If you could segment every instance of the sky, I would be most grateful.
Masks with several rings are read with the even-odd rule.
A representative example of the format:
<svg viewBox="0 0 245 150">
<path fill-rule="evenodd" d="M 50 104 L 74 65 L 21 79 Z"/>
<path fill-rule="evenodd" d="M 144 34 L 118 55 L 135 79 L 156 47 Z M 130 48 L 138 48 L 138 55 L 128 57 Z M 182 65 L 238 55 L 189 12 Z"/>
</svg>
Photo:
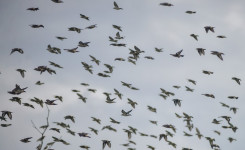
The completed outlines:
<svg viewBox="0 0 245 150">
<path fill-rule="evenodd" d="M 245 2 L 241 0 L 232 1 L 224 0 L 177 0 L 169 1 L 147 0 L 116 0 L 117 3 L 123 10 L 114 10 L 113 0 L 64 0 L 64 3 L 57 4 L 49 0 L 44 1 L 38 0 L 5 1 L 0 0 L 0 90 L 0 111 L 8 110 L 12 112 L 13 119 L 6 122 L 0 120 L 0 124 L 13 124 L 7 128 L 0 127 L 0 149 L 11 150 L 19 149 L 32 150 L 39 144 L 36 140 L 41 136 L 33 127 L 31 121 L 38 127 L 46 124 L 47 110 L 29 100 L 35 97 L 42 99 L 54 99 L 55 94 L 63 97 L 63 102 L 56 101 L 57 105 L 49 106 L 50 112 L 49 120 L 50 128 L 56 127 L 60 129 L 61 134 L 47 129 L 45 143 L 52 142 L 52 136 L 61 138 L 71 144 L 66 146 L 61 143 L 55 143 L 52 149 L 80 149 L 79 145 L 87 145 L 96 150 L 102 149 L 102 140 L 110 140 L 112 144 L 111 150 L 127 150 L 122 144 L 128 143 L 127 135 L 123 130 L 131 126 L 137 128 L 139 132 L 158 136 L 168 130 L 161 125 L 172 124 L 178 129 L 173 137 L 167 138 L 178 145 L 176 149 L 188 148 L 202 150 L 212 149 L 205 137 L 200 140 L 196 137 L 196 126 L 204 136 L 215 138 L 215 142 L 223 150 L 237 149 L 243 150 L 245 138 L 244 101 L 244 81 L 245 70 L 242 66 L 245 62 L 244 40 L 245 34 Z M 153 146 L 157 149 L 175 149 L 165 141 L 143 136 L 132 134 L 132 139 L 137 145 L 130 144 L 130 148 L 147 149 L 147 145 Z M 34 109 L 9 101 L 14 95 L 7 93 L 14 88 L 16 84 L 27 88 L 26 92 L 16 96 L 23 98 L 21 103 L 29 103 L 33 105 Z M 127 47 L 117 47 L 110 45 L 109 36 L 114 37 L 118 31 L 111 26 L 114 25 L 121 26 L 122 30 L 119 34 L 125 38 L 118 43 L 125 43 Z M 53 122 L 63 122 L 69 124 L 71 130 L 77 133 L 86 132 L 90 134 L 91 138 L 73 136 Z M 141 54 L 135 65 L 127 61 L 130 50 L 136 46 L 145 52 Z M 185 126 L 183 119 L 176 118 L 175 113 L 182 115 L 183 111 L 192 116 L 194 127 L 190 132 Z M 238 127 L 237 133 L 233 132 L 229 129 L 223 129 L 222 126 L 227 124 L 225 120 L 217 117 L 225 115 L 232 116 L 231 123 Z M 108 78 L 99 77 L 97 73 L 109 70 L 102 64 L 109 64 L 115 68 Z M 57 72 L 51 75 L 46 72 L 41 74 L 33 69 L 43 65 L 53 69 Z M 70 53 L 64 50 L 77 47 L 79 41 L 90 42 L 88 47 L 78 47 L 78 53 Z M 159 96 L 161 92 L 160 87 L 176 94 L 165 100 Z M 106 97 L 103 92 L 112 93 L 111 98 L 116 98 L 116 103 L 111 104 L 105 103 Z M 49 44 L 53 47 L 61 48 L 61 54 L 54 54 L 46 51 Z M 81 61 L 93 66 L 93 75 L 83 68 Z M 231 107 L 237 107 L 239 111 L 235 114 L 227 108 L 221 106 L 220 102 L 227 104 Z M 79 90 L 81 94 L 88 99 L 84 104 L 72 90 Z M 170 55 L 183 49 L 184 58 L 176 58 Z M 210 51 L 218 51 L 224 53 L 222 62 L 217 56 L 212 55 Z M 121 81 L 131 84 L 140 90 L 132 90 L 122 85 Z M 21 48 L 25 51 L 23 55 L 17 52 L 10 55 L 12 48 Z M 120 116 L 122 108 L 126 111 L 133 109 L 129 117 Z M 69 26 L 84 29 L 79 33 L 68 31 Z M 206 48 L 205 56 L 200 56 L 195 48 Z M 124 95 L 121 101 L 114 93 L 114 87 Z M 204 27 L 213 25 L 215 32 L 206 33 Z M 138 103 L 134 109 L 127 103 L 129 98 Z M 118 131 L 100 130 L 106 125 L 110 125 Z M 101 61 L 99 66 L 92 62 L 89 54 Z M 75 123 L 63 118 L 67 115 L 74 115 Z M 175 106 L 172 99 L 181 99 L 181 107 Z M 27 137 L 33 137 L 30 143 L 23 143 L 19 141 Z M 16 69 L 20 68 L 26 70 L 24 79 Z M 56 68 L 50 65 L 49 60 L 58 64 L 64 69 Z M 31 24 L 43 24 L 44 28 L 30 28 Z M 99 130 L 98 136 L 91 132 L 88 127 L 92 127 Z M 158 5 L 167 1 L 175 6 L 170 7 Z M 219 126 L 211 123 L 214 118 L 222 121 Z M 157 113 L 150 112 L 146 106 L 151 106 L 157 109 Z M 241 85 L 237 84 L 231 77 L 237 77 L 241 79 Z M 92 121 L 91 117 L 101 118 L 101 124 Z M 97 23 L 97 28 L 89 30 L 84 28 Z M 33 12 L 25 9 L 38 6 L 38 11 Z M 214 71 L 212 75 L 202 74 L 203 70 Z M 215 94 L 215 99 L 206 97 L 201 94 Z M 89 17 L 89 21 L 80 18 L 80 13 Z M 114 124 L 110 122 L 110 117 L 122 123 Z M 68 38 L 62 41 L 57 39 L 56 36 L 63 36 Z M 191 37 L 190 34 L 198 34 L 198 41 Z M 238 140 L 230 143 L 227 137 L 232 137 Z M 228 99 L 227 96 L 238 96 L 237 100 Z M 196 14 L 186 14 L 187 10 L 196 11 Z M 184 136 L 183 131 L 194 135 L 190 137 Z M 161 53 L 155 51 L 155 47 L 164 49 Z M 193 92 L 186 91 L 185 86 L 193 88 Z M 96 93 L 89 92 L 88 88 L 97 89 Z M 216 37 L 223 34 L 228 38 L 220 39 Z M 126 59 L 126 61 L 114 61 L 119 57 Z M 34 84 L 40 80 L 46 84 L 40 85 Z M 196 81 L 196 86 L 187 80 L 192 79 Z M 151 124 L 149 120 L 157 121 L 158 125 Z M 217 135 L 214 130 L 221 131 L 221 136 Z M 88 87 L 83 86 L 79 83 L 89 83 Z M 143 58 L 150 55 L 154 60 Z M 173 85 L 182 86 L 176 90 Z"/>
</svg>

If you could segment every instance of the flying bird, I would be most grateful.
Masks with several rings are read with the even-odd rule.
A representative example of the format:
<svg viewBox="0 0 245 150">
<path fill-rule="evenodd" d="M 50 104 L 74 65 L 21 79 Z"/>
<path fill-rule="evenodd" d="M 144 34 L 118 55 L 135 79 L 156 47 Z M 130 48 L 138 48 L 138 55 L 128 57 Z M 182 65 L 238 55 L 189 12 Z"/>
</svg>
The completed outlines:
<svg viewBox="0 0 245 150">
<path fill-rule="evenodd" d="M 18 53 L 23 54 L 25 52 L 20 48 L 14 48 L 13 50 L 12 48 L 10 55 L 14 53 L 15 52 L 20 52 Z"/>
<path fill-rule="evenodd" d="M 206 33 L 208 33 L 208 31 L 215 32 L 214 29 L 216 27 L 208 26 L 203 27 L 205 28 Z"/>
<path fill-rule="evenodd" d="M 114 1 L 113 5 L 114 3 L 114 8 L 112 9 L 118 10 L 122 9 L 122 7 L 121 9 L 115 1 Z"/>
<path fill-rule="evenodd" d="M 181 50 L 174 54 L 169 54 L 171 55 L 178 58 L 183 57 L 185 56 L 183 55 L 181 55 L 181 54 L 183 50 L 184 49 Z"/>
<path fill-rule="evenodd" d="M 216 51 L 211 51 L 211 54 L 215 55 L 220 59 L 223 61 L 222 55 L 224 55 L 224 53 Z"/>
</svg>

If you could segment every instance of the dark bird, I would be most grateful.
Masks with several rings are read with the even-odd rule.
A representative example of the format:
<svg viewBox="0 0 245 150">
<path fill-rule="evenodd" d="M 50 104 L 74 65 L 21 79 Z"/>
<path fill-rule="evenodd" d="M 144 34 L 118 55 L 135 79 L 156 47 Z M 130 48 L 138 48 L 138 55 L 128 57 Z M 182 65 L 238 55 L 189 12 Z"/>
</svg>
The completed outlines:
<svg viewBox="0 0 245 150">
<path fill-rule="evenodd" d="M 18 71 L 24 79 L 25 75 L 24 73 L 27 71 L 23 69 L 18 69 L 15 71 Z"/>
<path fill-rule="evenodd" d="M 203 136 L 200 132 L 198 128 L 196 128 L 196 134 L 199 139 L 201 139 Z"/>
<path fill-rule="evenodd" d="M 156 113 L 157 112 L 156 108 L 152 107 L 148 105 L 147 107 L 149 111 Z"/>
<path fill-rule="evenodd" d="M 130 104 L 135 110 L 135 105 L 138 105 L 137 102 L 134 101 L 128 98 L 128 104 Z"/>
<path fill-rule="evenodd" d="M 79 48 L 77 47 L 69 49 L 63 49 L 71 53 L 75 53 L 80 51 L 76 50 Z"/>
<path fill-rule="evenodd" d="M 122 99 L 123 94 L 118 91 L 118 90 L 114 88 L 115 93 L 113 93 L 119 97 L 119 99 Z"/>
<path fill-rule="evenodd" d="M 186 91 L 193 92 L 195 90 L 190 88 L 191 87 L 185 86 L 186 90 Z"/>
<path fill-rule="evenodd" d="M 63 3 L 63 1 L 61 0 L 50 0 L 53 1 L 55 3 Z"/>
<path fill-rule="evenodd" d="M 181 101 L 183 100 L 177 99 L 173 99 L 173 101 L 176 107 L 178 105 L 180 108 L 181 106 Z"/>
<path fill-rule="evenodd" d="M 213 74 L 213 72 L 211 71 L 203 70 L 203 73 L 209 75 Z"/>
<path fill-rule="evenodd" d="M 56 47 L 51 47 L 50 43 L 47 47 L 47 50 L 51 53 L 57 54 L 61 54 L 61 49 Z"/>
<path fill-rule="evenodd" d="M 220 102 L 220 105 L 221 103 L 222 107 L 226 107 L 229 108 L 230 106 L 224 103 Z"/>
<path fill-rule="evenodd" d="M 122 7 L 121 9 L 115 1 L 114 1 L 113 5 L 114 3 L 114 8 L 112 9 L 118 10 L 122 9 Z"/>
<path fill-rule="evenodd" d="M 110 120 L 110 122 L 116 124 L 120 124 L 120 122 L 115 120 L 116 119 L 114 119 L 110 117 L 111 122 Z"/>
<path fill-rule="evenodd" d="M 163 49 L 162 51 L 163 48 L 156 48 L 155 46 L 155 51 L 158 52 L 163 52 Z"/>
<path fill-rule="evenodd" d="M 79 41 L 78 46 L 81 47 L 88 47 L 90 42 L 85 42 Z"/>
<path fill-rule="evenodd" d="M 79 98 L 77 99 L 81 99 L 85 104 L 87 99 L 87 98 L 82 95 L 79 93 L 77 93 L 77 95 Z"/>
<path fill-rule="evenodd" d="M 13 125 L 11 124 L 1 124 L 1 127 L 7 127 Z"/>
<path fill-rule="evenodd" d="M 126 44 L 122 43 L 113 43 L 109 45 L 120 47 L 126 47 Z"/>
<path fill-rule="evenodd" d="M 207 97 L 215 98 L 216 97 L 212 94 L 201 94 Z"/>
<path fill-rule="evenodd" d="M 11 97 L 13 98 L 9 99 L 10 101 L 15 102 L 17 102 L 20 106 L 21 104 L 21 98 L 19 97 Z"/>
<path fill-rule="evenodd" d="M 64 68 L 58 64 L 55 63 L 51 61 L 49 61 L 50 65 L 51 65 L 58 68 Z"/>
<path fill-rule="evenodd" d="M 90 131 L 96 133 L 94 134 L 98 135 L 98 130 L 95 129 L 91 127 L 89 127 Z"/>
<path fill-rule="evenodd" d="M 29 107 L 35 109 L 35 107 L 31 104 L 27 103 L 23 103 L 22 102 L 23 106 Z"/>
<path fill-rule="evenodd" d="M 119 40 L 116 40 L 110 36 L 109 37 L 109 41 L 117 43 L 116 42 Z"/>
<path fill-rule="evenodd" d="M 222 55 L 223 55 L 225 54 L 217 51 L 211 51 L 211 54 L 215 55 L 220 59 L 223 61 Z"/>
<path fill-rule="evenodd" d="M 51 128 L 48 130 L 52 130 L 57 132 L 60 133 L 60 129 L 56 128 Z"/>
<path fill-rule="evenodd" d="M 234 96 L 228 96 L 229 99 L 238 99 L 240 97 Z"/>
<path fill-rule="evenodd" d="M 196 85 L 196 81 L 192 80 L 193 79 L 188 79 L 188 83 L 189 82 L 195 85 Z"/>
<path fill-rule="evenodd" d="M 203 27 L 205 28 L 206 33 L 208 33 L 208 31 L 215 32 L 214 29 L 216 27 L 208 26 Z"/>
<path fill-rule="evenodd" d="M 165 134 L 160 134 L 159 137 L 159 142 L 163 137 L 166 142 L 168 141 L 167 136 L 169 135 Z"/>
<path fill-rule="evenodd" d="M 16 84 L 15 88 L 11 91 L 8 91 L 9 94 L 18 95 L 27 91 L 24 90 L 28 88 L 29 87 L 21 88 L 20 87 L 20 86 Z"/>
<path fill-rule="evenodd" d="M 231 137 L 228 138 L 228 139 L 231 144 L 233 141 L 235 141 L 237 140 Z"/>
<path fill-rule="evenodd" d="M 30 7 L 32 8 L 27 8 L 27 10 L 34 11 L 36 11 L 40 9 L 37 7 Z"/>
<path fill-rule="evenodd" d="M 48 99 L 44 102 L 48 105 L 58 105 L 54 102 L 57 100 L 50 100 Z"/>
<path fill-rule="evenodd" d="M 121 26 L 116 25 L 112 25 L 113 27 L 114 28 L 120 31 L 122 31 Z"/>
<path fill-rule="evenodd" d="M 152 60 L 154 60 L 154 58 L 150 56 L 145 56 L 144 58 Z"/>
<path fill-rule="evenodd" d="M 205 50 L 207 49 L 201 48 L 196 48 L 196 49 L 201 57 L 201 55 L 205 55 Z"/>
<path fill-rule="evenodd" d="M 31 26 L 29 27 L 36 28 L 44 28 L 44 26 L 42 25 L 33 24 L 28 26 Z"/>
<path fill-rule="evenodd" d="M 152 150 L 155 150 L 155 147 L 151 146 L 152 145 L 147 145 L 148 148 Z"/>
<path fill-rule="evenodd" d="M 96 59 L 94 56 L 90 55 L 89 55 L 92 60 L 91 61 L 95 62 L 98 66 L 100 64 L 100 60 Z"/>
<path fill-rule="evenodd" d="M 191 14 L 195 14 L 197 12 L 195 11 L 187 11 L 184 13 Z"/>
<path fill-rule="evenodd" d="M 165 3 L 160 3 L 160 5 L 165 6 L 170 6 L 168 7 L 173 6 L 174 6 L 174 5 L 170 3 L 164 2 Z"/>
<path fill-rule="evenodd" d="M 70 115 L 68 115 L 64 117 L 65 120 L 69 119 L 70 120 L 74 123 L 75 123 L 75 117 Z"/>
<path fill-rule="evenodd" d="M 21 142 L 26 143 L 30 142 L 32 141 L 28 141 L 33 137 L 27 137 L 29 138 L 24 138 L 20 140 Z"/>
<path fill-rule="evenodd" d="M 82 18 L 89 21 L 89 17 L 86 16 L 82 14 L 80 14 L 80 18 Z"/>
<path fill-rule="evenodd" d="M 92 29 L 97 27 L 97 24 L 93 24 L 95 25 L 91 25 L 85 28 L 86 29 Z"/>
<path fill-rule="evenodd" d="M 220 123 L 222 120 L 213 119 L 212 123 L 215 124 L 220 124 Z"/>
<path fill-rule="evenodd" d="M 89 133 L 81 132 L 83 133 L 76 133 L 81 137 L 86 137 L 91 138 L 89 135 Z"/>
<path fill-rule="evenodd" d="M 98 123 L 99 124 L 101 124 L 101 120 L 97 118 L 93 117 L 91 117 L 92 119 L 92 121 L 94 121 Z"/>
<path fill-rule="evenodd" d="M 230 111 L 234 111 L 233 112 L 235 115 L 236 113 L 238 109 L 239 108 L 234 107 L 230 107 Z"/>
<path fill-rule="evenodd" d="M 232 77 L 232 80 L 236 81 L 238 85 L 239 84 L 240 86 L 241 82 L 240 84 L 241 80 L 241 79 L 236 77 Z"/>
<path fill-rule="evenodd" d="M 131 114 L 129 114 L 133 111 L 132 110 L 125 112 L 127 111 L 121 110 L 122 114 L 120 115 L 125 116 L 131 116 Z"/>
<path fill-rule="evenodd" d="M 192 34 L 189 36 L 193 37 L 196 41 L 198 41 L 198 37 L 197 39 L 198 35 Z"/>
<path fill-rule="evenodd" d="M 10 55 L 14 53 L 15 52 L 20 52 L 18 53 L 23 54 L 25 52 L 20 48 L 14 48 L 13 50 L 12 48 Z"/>
<path fill-rule="evenodd" d="M 75 27 L 72 27 L 68 28 L 68 31 L 74 31 L 78 33 L 80 33 L 82 29 Z"/>
<path fill-rule="evenodd" d="M 56 38 L 62 41 L 65 39 L 68 39 L 65 37 L 56 36 Z"/>
<path fill-rule="evenodd" d="M 2 113 L 2 118 L 6 118 L 5 117 L 6 114 L 11 121 L 12 119 L 12 112 L 8 111 L 1 111 Z"/>
<path fill-rule="evenodd" d="M 111 142 L 108 140 L 102 140 L 102 149 L 104 149 L 106 145 L 110 148 L 111 148 Z"/>
<path fill-rule="evenodd" d="M 87 150 L 89 150 L 90 147 L 86 145 L 82 145 L 79 147 Z"/>
<path fill-rule="evenodd" d="M 36 102 L 34 103 L 41 105 L 39 106 L 43 107 L 43 100 L 42 100 L 38 98 L 35 97 L 33 98 L 29 101 Z"/>
<path fill-rule="evenodd" d="M 183 50 L 184 49 L 181 50 L 174 54 L 169 54 L 171 55 L 178 58 L 183 57 L 185 56 L 183 55 L 181 55 L 181 54 Z"/>
<path fill-rule="evenodd" d="M 170 124 L 166 124 L 164 125 L 163 126 L 163 127 L 167 128 L 171 128 L 176 134 L 176 129 L 174 125 Z"/>
<path fill-rule="evenodd" d="M 218 35 L 217 38 L 226 38 L 226 36 L 222 35 Z"/>
</svg>

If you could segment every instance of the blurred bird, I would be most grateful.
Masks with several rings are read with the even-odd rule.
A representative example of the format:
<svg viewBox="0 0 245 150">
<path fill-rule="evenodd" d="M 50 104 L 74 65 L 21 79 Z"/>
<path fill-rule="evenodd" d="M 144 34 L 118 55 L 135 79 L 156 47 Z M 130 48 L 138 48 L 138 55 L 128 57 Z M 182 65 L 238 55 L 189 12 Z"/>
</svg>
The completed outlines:
<svg viewBox="0 0 245 150">
<path fill-rule="evenodd" d="M 196 49 L 201 57 L 201 55 L 205 55 L 205 50 L 207 49 L 200 48 L 196 48 Z"/>
<path fill-rule="evenodd" d="M 75 53 L 80 51 L 76 50 L 79 48 L 77 47 L 70 49 L 63 49 L 71 53 Z"/>
<path fill-rule="evenodd" d="M 89 21 L 89 17 L 86 16 L 82 14 L 80 14 L 80 18 L 82 18 Z"/>
<path fill-rule="evenodd" d="M 238 85 L 239 84 L 240 86 L 241 82 L 240 84 L 241 81 L 242 80 L 236 77 L 232 77 L 232 80 L 236 81 Z"/>
<path fill-rule="evenodd" d="M 181 54 L 183 50 L 184 49 L 181 50 L 174 54 L 169 54 L 171 55 L 178 58 L 183 57 L 185 56 L 183 55 L 181 55 Z"/>
<path fill-rule="evenodd" d="M 10 101 L 15 102 L 17 102 L 20 106 L 21 104 L 21 98 L 19 97 L 11 97 L 13 98 L 9 99 Z"/>
<path fill-rule="evenodd" d="M 81 132 L 83 133 L 76 133 L 81 137 L 86 137 L 91 138 L 89 135 L 89 133 Z"/>
<path fill-rule="evenodd" d="M 114 1 L 113 5 L 114 3 L 114 8 L 112 9 L 118 10 L 122 9 L 122 7 L 121 9 L 115 1 Z"/>
<path fill-rule="evenodd" d="M 36 11 L 40 9 L 37 7 L 30 7 L 32 8 L 27 8 L 27 10 L 34 11 Z"/>
<path fill-rule="evenodd" d="M 63 1 L 61 0 L 50 0 L 53 1 L 55 3 L 63 3 Z"/>
<path fill-rule="evenodd" d="M 132 110 L 125 112 L 127 111 L 121 110 L 122 114 L 120 115 L 125 116 L 131 116 L 130 112 L 132 111 Z"/>
<path fill-rule="evenodd" d="M 217 51 L 211 51 L 211 54 L 215 55 L 220 59 L 223 61 L 222 55 L 223 55 L 225 54 Z"/>
<path fill-rule="evenodd" d="M 222 35 L 218 35 L 217 38 L 226 38 L 226 36 Z"/>
<path fill-rule="evenodd" d="M 8 111 L 1 111 L 2 113 L 2 118 L 6 118 L 5 117 L 6 114 L 11 121 L 12 119 L 12 112 Z"/>
<path fill-rule="evenodd" d="M 187 11 L 184 13 L 191 14 L 195 14 L 197 12 L 195 11 Z"/>
<path fill-rule="evenodd" d="M 215 32 L 214 29 L 216 27 L 208 26 L 203 27 L 205 28 L 206 33 L 208 33 L 208 31 Z"/>
<path fill-rule="evenodd" d="M 31 26 L 29 27 L 36 28 L 44 28 L 44 26 L 42 25 L 33 24 L 28 26 Z"/>
<path fill-rule="evenodd" d="M 13 50 L 12 48 L 10 55 L 14 53 L 15 52 L 20 52 L 18 53 L 23 54 L 25 52 L 20 48 L 14 48 Z"/>
<path fill-rule="evenodd" d="M 27 137 L 29 138 L 24 138 L 20 140 L 21 142 L 26 143 L 30 142 L 32 141 L 28 141 L 33 137 Z"/>
<path fill-rule="evenodd" d="M 65 39 L 68 39 L 65 37 L 56 36 L 56 38 L 62 41 Z"/>
<path fill-rule="evenodd" d="M 213 72 L 205 70 L 203 70 L 203 73 L 206 74 L 210 75 L 214 73 Z"/>
<path fill-rule="evenodd" d="M 164 2 L 165 3 L 160 3 L 160 5 L 165 6 L 170 6 L 168 7 L 173 6 L 174 6 L 174 5 L 170 3 Z"/>
<path fill-rule="evenodd" d="M 111 122 L 110 120 L 110 122 L 116 124 L 120 124 L 120 122 L 115 120 L 116 119 L 114 119 L 110 117 Z"/>
<path fill-rule="evenodd" d="M 9 94 L 18 95 L 27 91 L 24 90 L 28 88 L 29 87 L 21 88 L 20 87 L 18 84 L 16 84 L 14 89 L 12 91 L 8 91 Z"/>
<path fill-rule="evenodd" d="M 198 37 L 197 39 L 198 35 L 192 34 L 189 36 L 193 37 L 196 41 L 198 41 Z"/>
<path fill-rule="evenodd" d="M 82 29 L 75 27 L 71 27 L 67 29 L 69 30 L 67 31 L 76 31 L 77 33 L 81 33 L 81 31 Z"/>
</svg>

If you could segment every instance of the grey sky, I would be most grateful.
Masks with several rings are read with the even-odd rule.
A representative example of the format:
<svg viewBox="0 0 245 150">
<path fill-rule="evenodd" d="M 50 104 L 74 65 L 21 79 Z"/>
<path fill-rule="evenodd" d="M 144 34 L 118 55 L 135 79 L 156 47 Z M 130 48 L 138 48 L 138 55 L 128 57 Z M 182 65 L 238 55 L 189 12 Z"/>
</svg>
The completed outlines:
<svg viewBox="0 0 245 150">
<path fill-rule="evenodd" d="M 0 93 L 1 97 L 0 110 L 8 110 L 13 112 L 13 120 L 7 120 L 12 126 L 5 128 L 0 127 L 0 149 L 11 150 L 19 149 L 32 150 L 38 145 L 37 140 L 40 136 L 32 126 L 31 119 L 38 126 L 44 125 L 47 113 L 46 107 L 42 109 L 37 105 L 30 102 L 30 98 L 37 97 L 43 100 L 53 99 L 55 94 L 63 96 L 64 102 L 57 102 L 58 106 L 50 106 L 50 127 L 55 127 L 54 122 L 62 122 L 69 123 L 74 132 L 90 132 L 92 139 L 69 135 L 65 129 L 61 129 L 61 134 L 48 130 L 45 142 L 52 142 L 52 136 L 61 137 L 72 144 L 67 147 L 58 142 L 54 145 L 53 149 L 80 149 L 79 145 L 89 145 L 92 150 L 103 149 L 101 140 L 106 139 L 111 140 L 113 150 L 128 149 L 120 145 L 127 143 L 127 134 L 122 131 L 130 126 L 137 127 L 139 132 L 158 135 L 165 132 L 164 124 L 172 124 L 176 126 L 177 132 L 174 137 L 169 139 L 177 144 L 178 150 L 184 147 L 200 150 L 212 149 L 206 139 L 198 140 L 194 128 L 190 133 L 182 120 L 175 117 L 175 112 L 181 114 L 185 112 L 193 116 L 194 127 L 198 127 L 203 135 L 212 137 L 216 139 L 215 143 L 219 144 L 222 150 L 243 149 L 245 140 L 244 101 L 244 79 L 245 70 L 242 66 L 245 62 L 244 58 L 245 54 L 243 40 L 245 36 L 245 1 L 239 0 L 235 1 L 221 0 L 210 1 L 202 0 L 169 1 L 175 6 L 171 7 L 160 6 L 159 3 L 167 1 L 147 0 L 117 0 L 118 5 L 124 9 L 119 11 L 113 10 L 113 0 L 66 0 L 61 4 L 56 4 L 49 0 L 44 1 L 24 0 L 18 1 L 10 0 L 6 1 L 0 0 L 0 86 Z M 159 149 L 173 149 L 167 142 L 149 137 L 142 137 L 138 134 L 132 136 L 132 140 L 136 142 L 137 146 L 131 145 L 132 148 L 141 149 L 147 149 L 147 145 L 151 145 Z M 8 100 L 13 96 L 6 92 L 13 89 L 16 84 L 28 88 L 26 93 L 21 94 L 22 102 L 32 103 L 36 109 L 28 108 Z M 125 62 L 113 61 L 117 57 L 128 58 L 129 52 L 135 45 L 145 51 L 135 65 Z M 212 120 L 223 115 L 228 115 L 232 117 L 231 122 L 239 128 L 235 134 L 229 129 L 224 129 L 220 126 L 227 124 L 225 120 L 219 125 L 211 124 Z M 119 33 L 126 38 L 118 43 L 127 43 L 127 47 L 118 47 L 110 46 L 109 36 L 115 37 L 117 30 L 112 28 L 113 24 L 121 26 L 123 31 Z M 113 88 L 117 89 L 124 95 L 122 100 L 117 98 L 115 104 L 109 104 L 105 103 L 106 96 L 101 93 L 106 92 L 114 93 Z M 131 106 L 127 102 L 127 98 L 137 101 L 138 105 L 132 112 L 132 116 L 128 117 L 121 116 L 121 109 L 130 110 Z M 103 64 L 109 64 L 115 67 L 110 79 L 97 76 L 97 73 L 106 70 Z M 41 74 L 33 69 L 41 65 L 45 65 L 56 70 L 57 75 L 51 75 L 46 72 Z M 89 47 L 84 48 L 78 47 L 79 53 L 73 54 L 63 50 L 76 47 L 79 41 L 90 42 Z M 69 27 L 85 28 L 96 23 L 98 27 L 91 30 L 82 30 L 80 34 L 68 31 Z M 161 87 L 176 94 L 165 101 L 159 96 Z M 49 53 L 46 49 L 48 44 L 62 49 L 62 54 L 57 55 Z M 234 115 L 228 108 L 221 107 L 219 101 L 238 108 L 238 112 Z M 82 95 L 88 98 L 86 104 L 79 100 L 76 94 L 70 90 L 78 89 Z M 93 65 L 93 76 L 83 68 L 81 61 Z M 140 89 L 139 91 L 131 90 L 121 85 L 121 81 L 127 82 Z M 216 56 L 210 54 L 210 51 L 219 51 L 224 53 L 224 61 L 219 60 Z M 184 57 L 179 59 L 169 55 L 175 53 L 183 48 Z M 64 115 L 75 115 L 76 124 L 64 120 Z M 16 53 L 9 55 L 12 48 L 21 48 L 25 51 L 23 55 Z M 116 133 L 100 129 L 107 124 L 117 129 Z M 205 56 L 199 56 L 195 49 L 199 47 L 207 49 Z M 215 33 L 205 33 L 204 26 L 215 26 Z M 181 107 L 174 106 L 172 98 L 183 99 Z M 18 140 L 26 137 L 33 137 L 32 142 L 27 144 L 22 143 Z M 26 70 L 26 75 L 23 79 L 15 69 L 22 68 Z M 102 119 L 103 124 L 99 125 L 92 121 L 91 116 Z M 88 55 L 92 55 L 102 62 L 98 67 Z M 48 61 L 52 61 L 64 67 L 60 69 L 50 66 Z M 43 24 L 44 28 L 34 29 L 28 26 L 32 24 Z M 235 76 L 242 79 L 240 86 L 230 79 Z M 156 114 L 147 110 L 147 105 L 158 108 Z M 215 99 L 208 98 L 200 94 L 206 93 L 215 94 Z M 92 127 L 99 130 L 98 137 L 87 128 Z M 110 117 L 120 121 L 120 125 L 110 123 Z M 215 73 L 209 76 L 202 73 L 202 70 L 209 70 Z M 40 7 L 36 12 L 27 11 L 28 7 Z M 185 85 L 195 89 L 193 93 L 185 91 Z M 89 15 L 90 21 L 82 19 L 79 14 Z M 189 35 L 193 33 L 199 35 L 197 42 Z M 191 137 L 183 137 L 183 131 L 195 135 Z M 156 53 L 154 47 L 163 48 L 163 53 Z M 57 36 L 64 36 L 69 39 L 62 41 L 55 38 Z M 89 88 L 79 85 L 82 81 L 90 84 Z M 227 96 L 238 96 L 239 100 L 229 100 Z M 197 85 L 190 84 L 187 79 L 197 80 Z M 229 143 L 228 136 L 237 139 L 234 143 Z M 158 120 L 158 126 L 151 124 L 149 120 Z M 184 13 L 188 10 L 198 11 L 191 15 Z M 216 35 L 226 35 L 227 39 L 218 39 Z M 96 93 L 88 92 L 88 88 L 98 89 Z M 39 86 L 34 84 L 39 80 L 46 84 Z M 154 60 L 145 59 L 144 56 L 153 56 Z M 216 135 L 213 130 L 221 131 L 221 136 Z M 174 85 L 181 85 L 179 90 L 172 87 Z M 116 97 L 113 93 L 112 98 Z"/>
</svg>

